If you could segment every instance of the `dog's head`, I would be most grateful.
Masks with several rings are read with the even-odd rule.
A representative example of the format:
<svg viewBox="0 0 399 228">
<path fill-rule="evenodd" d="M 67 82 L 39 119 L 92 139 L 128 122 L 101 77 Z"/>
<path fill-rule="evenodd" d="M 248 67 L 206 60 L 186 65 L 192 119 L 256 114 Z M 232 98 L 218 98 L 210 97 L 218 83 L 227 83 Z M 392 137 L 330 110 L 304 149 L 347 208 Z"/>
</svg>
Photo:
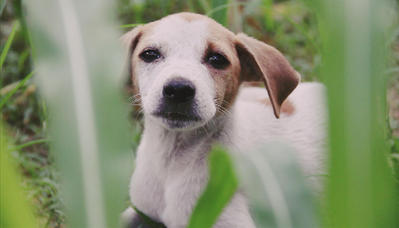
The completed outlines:
<svg viewBox="0 0 399 228">
<path fill-rule="evenodd" d="M 145 116 L 153 119 L 169 129 L 192 129 L 202 126 L 216 116 L 225 113 L 233 103 L 241 83 L 245 81 L 263 81 L 267 90 L 274 110 L 274 114 L 278 118 L 282 103 L 297 85 L 299 81 L 299 75 L 277 49 L 244 34 L 236 35 L 208 17 L 190 13 L 180 13 L 168 16 L 160 20 L 135 28 L 123 36 L 123 41 L 129 45 L 129 72 L 131 76 L 136 97 L 140 97 L 141 105 Z"/>
</svg>

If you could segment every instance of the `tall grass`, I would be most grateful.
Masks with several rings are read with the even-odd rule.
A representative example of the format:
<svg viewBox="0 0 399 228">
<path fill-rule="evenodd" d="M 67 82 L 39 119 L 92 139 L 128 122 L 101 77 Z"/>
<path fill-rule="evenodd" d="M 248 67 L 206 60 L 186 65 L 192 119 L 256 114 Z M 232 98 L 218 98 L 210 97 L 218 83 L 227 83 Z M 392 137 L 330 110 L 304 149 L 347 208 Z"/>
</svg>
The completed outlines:
<svg viewBox="0 0 399 228">
<path fill-rule="evenodd" d="M 387 164 L 387 153 L 385 121 L 385 77 L 383 73 L 386 64 L 385 35 L 387 31 L 385 11 L 390 1 L 356 0 L 307 1 L 318 17 L 320 33 L 322 37 L 322 76 L 327 86 L 329 114 L 330 170 L 325 198 L 321 198 L 321 207 L 326 207 L 327 213 L 318 213 L 313 196 L 310 192 L 295 160 L 291 148 L 278 144 L 265 145 L 243 157 L 235 156 L 231 158 L 224 150 L 219 148 L 210 153 L 210 180 L 193 213 L 188 227 L 211 227 L 237 188 L 244 188 L 248 194 L 257 227 L 305 228 L 316 227 L 399 227 L 397 202 L 398 192 Z M 109 0 L 43 0 L 39 1 L 26 1 L 29 25 L 35 52 L 35 73 L 37 82 L 49 108 L 51 150 L 54 154 L 63 179 L 62 188 L 67 215 L 68 227 L 119 227 L 119 214 L 127 204 L 127 182 L 133 162 L 133 154 L 130 150 L 128 128 L 126 124 L 128 115 L 121 98 L 123 54 L 119 46 L 117 27 L 112 12 L 114 8 Z M 3 129 L 0 124 L 0 152 L 1 160 L 0 225 L 7 227 L 36 227 L 28 207 L 22 199 L 17 183 L 18 178 L 9 164 L 7 146 Z M 224 25 L 230 25 L 229 12 L 239 6 L 245 8 L 246 4 L 231 0 L 202 0 L 185 3 L 190 9 L 208 14 Z M 135 23 L 147 22 L 145 6 L 152 4 L 165 6 L 161 14 L 165 14 L 177 9 L 171 1 L 138 1 L 133 8 Z M 280 34 L 279 25 L 270 14 L 274 0 L 263 0 L 256 2 L 247 2 L 262 9 L 265 27 L 268 32 Z M 0 70 L 18 27 L 14 28 L 0 57 Z M 318 44 L 302 30 L 315 52 L 319 50 Z M 5 105 L 18 87 L 0 101 L 0 108 Z M 236 11 L 233 20 L 244 21 L 245 17 Z M 17 85 L 21 86 L 34 74 L 30 74 Z M 323 225 L 320 225 L 321 215 L 325 215 Z M 163 15 L 152 12 L 158 17 Z M 304 28 L 293 26 L 300 30 Z"/>
<path fill-rule="evenodd" d="M 326 227 L 399 227 L 397 188 L 395 189 L 392 175 L 388 168 L 387 162 L 386 127 L 385 123 L 386 113 L 385 94 L 386 78 L 384 74 L 386 55 L 385 44 L 386 24 L 388 14 L 387 10 L 390 6 L 388 1 L 358 0 L 329 0 L 321 2 L 319 9 L 320 28 L 324 44 L 323 55 L 324 66 L 322 71 L 328 88 L 328 98 L 330 122 L 330 178 L 328 184 L 328 202 L 329 215 Z"/>
<path fill-rule="evenodd" d="M 49 119 L 51 142 L 51 149 L 55 156 L 57 164 L 62 175 L 62 191 L 66 206 L 69 227 L 117 227 L 119 223 L 119 216 L 126 204 L 128 176 L 131 172 L 129 166 L 133 161 L 133 154 L 129 146 L 129 135 L 126 122 L 128 115 L 122 101 L 120 92 L 122 88 L 122 68 L 124 61 L 119 43 L 119 35 L 111 13 L 113 6 L 109 1 L 89 1 L 50 0 L 46 1 L 26 1 L 30 29 L 35 50 L 35 67 L 37 71 L 37 81 L 49 107 Z"/>
</svg>

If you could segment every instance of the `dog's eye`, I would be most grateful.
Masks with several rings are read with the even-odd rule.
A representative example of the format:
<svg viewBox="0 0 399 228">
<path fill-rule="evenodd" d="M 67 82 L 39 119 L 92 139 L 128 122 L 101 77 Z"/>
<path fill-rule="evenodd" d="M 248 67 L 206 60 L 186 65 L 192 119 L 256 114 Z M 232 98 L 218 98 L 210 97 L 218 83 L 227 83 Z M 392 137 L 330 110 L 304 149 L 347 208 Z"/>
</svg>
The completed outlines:
<svg viewBox="0 0 399 228">
<path fill-rule="evenodd" d="M 152 49 L 148 49 L 150 50 L 146 50 L 142 52 L 139 56 L 142 60 L 148 63 L 152 62 L 160 58 L 161 56 L 161 55 L 158 50 Z"/>
<path fill-rule="evenodd" d="M 206 62 L 210 64 L 213 67 L 217 69 L 223 69 L 227 67 L 230 63 L 227 59 L 227 58 L 222 55 L 218 53 L 209 53 L 206 58 Z"/>
</svg>

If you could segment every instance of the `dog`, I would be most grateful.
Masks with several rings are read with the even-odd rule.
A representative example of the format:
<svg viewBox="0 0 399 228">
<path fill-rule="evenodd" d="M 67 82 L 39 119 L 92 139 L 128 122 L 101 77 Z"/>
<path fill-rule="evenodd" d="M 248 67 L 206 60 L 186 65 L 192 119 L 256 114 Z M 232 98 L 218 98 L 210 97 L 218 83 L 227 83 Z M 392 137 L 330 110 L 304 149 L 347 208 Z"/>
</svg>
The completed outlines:
<svg viewBox="0 0 399 228">
<path fill-rule="evenodd" d="M 140 105 L 143 116 L 144 129 L 137 153 L 135 169 L 131 179 L 130 190 L 130 198 L 133 205 L 141 212 L 153 220 L 164 224 L 169 228 L 181 228 L 186 227 L 194 206 L 205 187 L 208 179 L 207 155 L 214 143 L 220 144 L 232 151 L 245 154 L 249 149 L 261 143 L 282 138 L 296 149 L 299 162 L 306 174 L 312 175 L 323 171 L 323 154 L 325 139 L 324 86 L 318 83 L 300 83 L 300 75 L 277 49 L 242 33 L 235 34 L 208 17 L 192 13 L 178 13 L 163 18 L 157 21 L 136 27 L 122 37 L 123 42 L 128 45 L 128 64 L 136 100 Z M 250 228 L 255 227 L 245 195 L 241 192 L 237 191 L 213 227 L 218 228 Z M 134 209 L 130 208 L 124 212 L 123 217 L 133 223 L 140 218 Z M 264 82 L 264 88 L 244 85 L 258 81 Z"/>
</svg>

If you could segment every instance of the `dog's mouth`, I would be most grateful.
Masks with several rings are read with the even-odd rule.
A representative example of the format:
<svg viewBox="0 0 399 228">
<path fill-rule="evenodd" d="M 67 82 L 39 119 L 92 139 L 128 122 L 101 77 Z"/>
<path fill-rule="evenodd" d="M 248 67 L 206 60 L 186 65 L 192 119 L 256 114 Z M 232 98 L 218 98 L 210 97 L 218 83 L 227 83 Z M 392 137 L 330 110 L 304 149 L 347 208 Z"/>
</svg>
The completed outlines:
<svg viewBox="0 0 399 228">
<path fill-rule="evenodd" d="M 196 125 L 196 124 L 201 122 L 203 120 L 198 115 L 193 112 L 186 112 L 188 113 L 182 112 L 170 111 L 166 111 L 162 110 L 164 111 L 159 111 L 152 113 L 152 115 L 161 119 L 163 123 L 168 127 L 166 128 L 175 129 L 183 129 L 190 128 L 190 126 Z"/>
<path fill-rule="evenodd" d="M 161 111 L 157 112 L 154 112 L 153 114 L 154 116 L 162 118 L 166 120 L 173 121 L 190 122 L 194 122 L 201 121 L 201 118 L 196 115 L 192 113 L 188 114 L 179 112 L 170 112 Z"/>
</svg>

